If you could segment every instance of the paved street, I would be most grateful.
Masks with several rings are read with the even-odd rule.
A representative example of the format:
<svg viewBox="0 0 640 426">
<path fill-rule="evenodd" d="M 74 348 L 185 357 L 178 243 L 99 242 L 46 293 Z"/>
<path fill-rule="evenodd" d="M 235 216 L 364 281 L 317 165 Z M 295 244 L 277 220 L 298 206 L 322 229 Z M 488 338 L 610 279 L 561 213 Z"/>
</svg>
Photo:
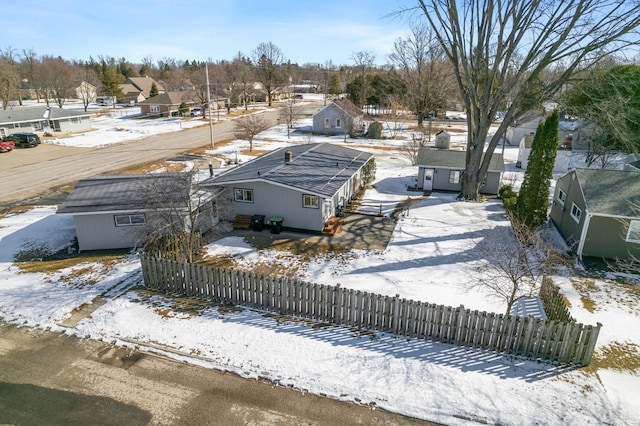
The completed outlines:
<svg viewBox="0 0 640 426">
<path fill-rule="evenodd" d="M 33 425 L 216 425 L 421 425 L 429 423 L 389 413 L 373 407 L 341 402 L 274 385 L 265 381 L 243 379 L 232 374 L 202 368 L 146 353 L 116 347 L 108 343 L 74 338 L 61 334 L 11 326 L 0 322 L 0 424 Z"/>
</svg>

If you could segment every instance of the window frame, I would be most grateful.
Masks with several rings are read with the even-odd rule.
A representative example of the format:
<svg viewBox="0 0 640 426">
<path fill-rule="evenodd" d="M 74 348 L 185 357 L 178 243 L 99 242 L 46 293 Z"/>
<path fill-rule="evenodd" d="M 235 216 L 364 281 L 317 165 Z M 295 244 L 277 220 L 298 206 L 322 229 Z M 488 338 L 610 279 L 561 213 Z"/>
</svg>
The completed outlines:
<svg viewBox="0 0 640 426">
<path fill-rule="evenodd" d="M 135 214 L 123 214 L 113 215 L 114 220 L 114 224 L 116 227 L 139 226 L 143 226 L 146 222 L 146 217 L 144 213 Z M 128 220 L 125 222 L 118 219 L 123 219 L 125 218 Z M 135 221 L 134 218 L 143 219 Z"/>
<path fill-rule="evenodd" d="M 150 113 L 160 113 L 160 106 L 158 105 L 150 105 Z"/>
<path fill-rule="evenodd" d="M 324 121 L 324 128 L 330 128 L 330 120 L 329 118 L 325 118 Z"/>
<path fill-rule="evenodd" d="M 461 172 L 460 170 L 450 170 L 449 173 L 449 183 L 452 184 L 460 184 Z"/>
<path fill-rule="evenodd" d="M 565 191 L 561 188 L 558 188 L 557 200 L 559 204 L 561 204 L 563 207 L 565 204 L 567 195 Z"/>
<path fill-rule="evenodd" d="M 625 240 L 627 242 L 636 243 L 640 243 L 640 220 L 632 219 L 631 219 L 629 223 L 629 228 L 628 226 L 627 234 Z M 633 235 L 634 238 L 632 238 L 632 233 Z"/>
<path fill-rule="evenodd" d="M 570 215 L 574 220 L 576 223 L 580 223 L 582 213 L 582 209 L 577 205 L 574 203 L 572 203 L 572 206 L 570 211 Z M 574 212 L 577 211 L 577 214 Z"/>
<path fill-rule="evenodd" d="M 308 208 L 319 209 L 320 205 L 319 204 L 319 198 L 317 195 L 307 194 L 303 194 L 302 197 L 302 202 L 303 208 Z M 312 201 L 315 200 L 315 204 L 314 202 L 310 202 L 310 203 L 307 201 Z"/>
<path fill-rule="evenodd" d="M 336 121 L 336 128 L 342 128 L 342 120 L 341 118 L 337 118 Z"/>
<path fill-rule="evenodd" d="M 254 189 L 242 188 L 234 188 L 233 192 L 234 196 L 234 202 L 250 203 L 254 203 L 253 190 Z M 242 196 L 238 197 L 239 192 L 237 191 L 241 191 Z M 249 194 L 249 197 L 246 197 L 247 194 Z"/>
</svg>

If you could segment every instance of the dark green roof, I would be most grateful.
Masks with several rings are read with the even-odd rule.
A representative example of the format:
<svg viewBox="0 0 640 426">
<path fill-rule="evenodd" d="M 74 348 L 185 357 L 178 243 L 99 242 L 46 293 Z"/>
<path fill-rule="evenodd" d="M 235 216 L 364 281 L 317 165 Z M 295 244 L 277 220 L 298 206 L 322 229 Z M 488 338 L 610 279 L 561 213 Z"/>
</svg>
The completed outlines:
<svg viewBox="0 0 640 426">
<path fill-rule="evenodd" d="M 583 193 L 588 211 L 594 214 L 629 217 L 640 217 L 640 172 L 632 171 L 601 169 L 576 169 L 575 173 Z"/>
<path fill-rule="evenodd" d="M 466 166 L 466 151 L 461 151 L 441 149 L 436 149 L 424 147 L 418 150 L 417 165 L 421 166 L 439 168 L 445 168 L 459 170 L 464 170 Z M 494 153 L 492 157 L 488 170 L 492 172 L 505 172 L 504 160 L 502 154 Z"/>
</svg>

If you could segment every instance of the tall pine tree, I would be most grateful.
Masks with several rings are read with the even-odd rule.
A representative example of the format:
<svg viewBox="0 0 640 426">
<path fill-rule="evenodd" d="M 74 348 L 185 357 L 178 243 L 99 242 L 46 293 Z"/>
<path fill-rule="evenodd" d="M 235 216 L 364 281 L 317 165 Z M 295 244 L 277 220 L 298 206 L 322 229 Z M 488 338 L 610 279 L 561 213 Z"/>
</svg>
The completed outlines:
<svg viewBox="0 0 640 426">
<path fill-rule="evenodd" d="M 516 216 L 519 220 L 531 229 L 538 227 L 546 221 L 549 198 L 549 190 L 558 144 L 558 113 L 555 109 L 552 114 L 543 122 L 539 124 L 532 145 L 527 167 L 515 208 Z"/>
</svg>

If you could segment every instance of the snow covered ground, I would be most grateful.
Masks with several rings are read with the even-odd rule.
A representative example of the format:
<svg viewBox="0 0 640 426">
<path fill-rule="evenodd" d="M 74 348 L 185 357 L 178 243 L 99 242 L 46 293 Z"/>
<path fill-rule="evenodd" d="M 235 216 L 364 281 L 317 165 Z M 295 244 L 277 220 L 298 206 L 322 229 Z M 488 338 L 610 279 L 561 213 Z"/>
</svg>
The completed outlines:
<svg viewBox="0 0 640 426">
<path fill-rule="evenodd" d="M 592 368 L 568 369 L 491 353 L 379 333 L 369 334 L 338 327 L 315 327 L 307 322 L 278 318 L 248 309 L 231 309 L 206 302 L 167 298 L 138 289 L 124 291 L 139 275 L 139 263 L 135 253 L 116 262 L 90 262 L 43 271 L 22 272 L 14 260 L 25 252 L 53 252 L 66 248 L 74 236 L 73 222 L 68 216 L 55 216 L 55 206 L 45 206 L 0 217 L 0 318 L 14 324 L 58 331 L 156 352 L 202 366 L 230 371 L 249 378 L 265 377 L 280 384 L 446 424 L 559 425 L 640 425 L 640 379 L 637 369 Z M 507 224 L 499 200 L 476 203 L 458 202 L 452 194 L 435 194 L 416 202 L 398 222 L 388 248 L 381 252 L 354 251 L 331 258 L 323 257 L 299 264 L 299 272 L 306 281 L 332 284 L 442 304 L 503 313 L 504 305 L 498 300 L 465 285 L 476 262 L 480 261 L 476 243 L 494 228 Z M 577 280 L 582 270 L 565 266 L 553 277 L 571 304 L 572 315 L 585 324 L 603 323 L 598 345 L 599 355 L 620 344 L 637 351 L 640 344 L 640 312 L 637 287 L 620 284 L 610 279 Z M 405 189 L 418 172 L 396 149 L 403 141 L 348 140 L 347 145 L 375 153 L 378 166 L 375 186 L 364 195 L 367 200 L 388 205 L 417 195 Z M 61 138 L 54 143 L 84 146 L 131 141 L 145 135 L 172 130 L 173 121 L 151 123 L 105 116 L 95 119 L 96 131 L 68 138 Z M 234 254 L 242 264 L 283 262 L 282 252 L 255 249 L 238 237 L 228 237 L 207 246 L 209 254 Z M 289 140 L 283 127 L 278 125 L 254 140 L 254 150 L 267 150 L 294 143 L 325 141 L 342 144 L 342 138 L 325 138 L 296 131 Z M 103 294 L 116 295 L 79 322 L 73 320 L 73 312 Z M 507 146 L 504 153 L 509 162 L 505 179 L 518 183 L 523 173 L 514 166 L 518 151 Z M 239 153 L 249 142 L 239 141 L 208 153 L 228 158 Z M 304 131 L 311 123 L 300 122 Z"/>
</svg>

